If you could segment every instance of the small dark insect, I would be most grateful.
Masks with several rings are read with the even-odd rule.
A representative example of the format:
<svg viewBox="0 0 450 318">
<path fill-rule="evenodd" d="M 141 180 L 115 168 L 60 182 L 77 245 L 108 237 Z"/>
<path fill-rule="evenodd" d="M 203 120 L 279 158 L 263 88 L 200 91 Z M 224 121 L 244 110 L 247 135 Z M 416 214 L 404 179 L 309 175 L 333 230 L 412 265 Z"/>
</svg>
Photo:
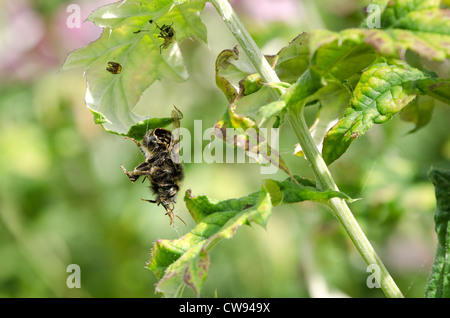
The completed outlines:
<svg viewBox="0 0 450 318">
<path fill-rule="evenodd" d="M 134 182 L 138 180 L 141 175 L 150 180 L 152 193 L 156 196 L 156 200 L 141 199 L 144 201 L 163 205 L 170 219 L 170 225 L 174 224 L 174 216 L 178 217 L 183 223 L 185 223 L 181 218 L 173 213 L 173 208 L 175 203 L 175 197 L 181 186 L 181 182 L 183 178 L 183 166 L 180 162 L 179 157 L 178 145 L 179 141 L 174 138 L 171 131 L 161 128 L 147 131 L 140 143 L 133 138 L 125 137 L 134 141 L 146 159 L 143 163 L 139 164 L 133 171 L 127 171 L 121 164 L 121 167 L 131 181 Z M 174 127 L 179 128 L 179 113 L 177 108 L 176 110 L 172 111 L 172 116 L 174 120 Z"/>
<path fill-rule="evenodd" d="M 122 68 L 122 67 L 119 63 L 115 62 L 108 62 L 108 66 L 106 68 L 107 71 L 113 74 L 119 74 L 121 72 Z"/>
<path fill-rule="evenodd" d="M 158 26 L 155 21 L 155 24 L 160 31 L 160 35 L 157 37 L 165 39 L 164 40 L 164 43 L 160 45 L 160 50 L 161 52 L 161 47 L 164 49 L 168 47 L 173 41 L 173 38 L 175 34 L 175 31 L 172 26 L 174 24 L 173 23 L 170 25 L 165 25 L 165 24 L 161 27 Z"/>
<path fill-rule="evenodd" d="M 169 46 L 173 41 L 173 39 L 175 35 L 175 31 L 173 27 L 172 28 L 173 23 L 170 25 L 163 24 L 162 27 L 159 27 L 156 22 L 152 21 L 154 20 L 149 20 L 150 25 L 154 22 L 156 26 L 160 31 L 158 38 L 160 38 L 164 39 L 164 43 L 163 43 L 159 46 L 160 52 L 161 54 L 162 49 L 165 49 L 169 47 Z M 135 33 L 139 33 L 145 31 L 150 31 L 148 30 L 140 30 L 133 32 Z"/>
</svg>

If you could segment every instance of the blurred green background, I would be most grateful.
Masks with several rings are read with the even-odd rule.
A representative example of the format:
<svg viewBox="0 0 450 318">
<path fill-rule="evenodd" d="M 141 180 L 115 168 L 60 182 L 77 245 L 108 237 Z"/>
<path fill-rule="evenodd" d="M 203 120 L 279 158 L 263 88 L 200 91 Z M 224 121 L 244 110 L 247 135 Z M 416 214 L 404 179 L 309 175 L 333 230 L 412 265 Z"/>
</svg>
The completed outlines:
<svg viewBox="0 0 450 318">
<path fill-rule="evenodd" d="M 59 69 L 68 53 L 96 39 L 102 30 L 87 22 L 82 23 L 80 28 L 68 28 L 66 22 L 71 13 L 66 11 L 71 1 L 55 0 L 2 0 L 0 7 L 0 297 L 160 297 L 154 293 L 155 275 L 145 268 L 153 242 L 160 238 L 178 238 L 194 226 L 182 201 L 184 191 L 190 188 L 195 196 L 203 194 L 218 199 L 240 197 L 257 190 L 264 178 L 286 179 L 281 172 L 273 176 L 261 175 L 257 164 L 186 164 L 186 175 L 176 211 L 187 223 L 187 227 L 179 222 L 177 231 L 171 227 L 163 209 L 139 200 L 151 197 L 147 185 L 130 183 L 120 168 L 121 163 L 130 170 L 144 159 L 132 142 L 106 132 L 93 122 L 91 114 L 84 104 L 85 81 L 81 70 L 61 73 Z M 395 117 L 383 126 L 376 126 L 356 141 L 345 155 L 331 166 L 336 182 L 346 194 L 363 199 L 351 204 L 351 209 L 406 297 L 423 297 L 436 246 L 433 218 L 435 206 L 434 190 L 426 175 L 431 166 L 450 169 L 449 105 L 437 104 L 431 122 L 417 133 L 407 134 L 414 126 Z M 368 289 L 366 266 L 337 221 L 321 206 L 307 202 L 274 208 L 266 231 L 258 226 L 242 226 L 232 239 L 223 241 L 210 252 L 211 266 L 202 295 L 208 297 L 383 297 L 381 289 Z M 181 45 L 191 77 L 184 85 L 167 82 L 158 83 L 145 92 L 137 108 L 143 114 L 151 116 L 168 115 L 173 103 L 184 112 L 183 126 L 192 130 L 194 120 L 202 120 L 204 130 L 212 126 L 226 108 L 226 99 L 215 85 L 214 72 L 215 56 L 224 49 L 232 48 L 235 42 L 209 4 L 202 17 L 208 28 L 208 44 L 185 40 Z M 337 30 L 359 26 L 366 1 L 348 0 L 331 1 L 287 0 L 283 1 L 241 0 L 232 3 L 265 54 L 274 54 L 299 33 L 318 28 Z M 314 177 L 305 160 L 291 155 L 296 143 L 287 124 L 281 131 L 280 151 L 293 173 L 309 178 Z M 69 289 L 66 284 L 68 264 L 78 264 L 81 269 L 81 288 Z M 78 1 L 83 21 L 95 8 L 112 1 Z M 433 66 L 448 75 L 448 62 Z M 185 296 L 194 296 L 187 289 Z"/>
</svg>

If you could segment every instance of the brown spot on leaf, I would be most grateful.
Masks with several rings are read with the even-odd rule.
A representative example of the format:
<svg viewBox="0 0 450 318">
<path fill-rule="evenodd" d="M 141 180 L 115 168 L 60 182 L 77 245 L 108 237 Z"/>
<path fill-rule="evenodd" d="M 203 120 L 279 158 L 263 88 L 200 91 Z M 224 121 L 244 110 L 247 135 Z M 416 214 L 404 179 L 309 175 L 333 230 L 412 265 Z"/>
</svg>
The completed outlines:
<svg viewBox="0 0 450 318">
<path fill-rule="evenodd" d="M 442 86 L 444 86 L 447 84 L 444 82 L 438 82 L 440 83 L 436 83 L 429 86 L 429 91 L 432 91 Z"/>
<path fill-rule="evenodd" d="M 209 257 L 205 249 L 203 248 L 202 248 L 201 253 L 204 256 L 199 259 L 198 268 L 202 270 L 205 275 L 208 271 L 209 267 Z"/>
<path fill-rule="evenodd" d="M 192 192 L 191 189 L 187 189 L 186 192 L 186 193 L 189 197 L 191 199 L 195 198 L 195 196 L 192 196 Z"/>
<path fill-rule="evenodd" d="M 372 46 L 378 50 L 382 47 L 382 45 L 386 43 L 385 40 L 380 37 L 377 33 L 373 32 L 372 32 L 364 39 L 365 43 L 366 43 Z"/>
</svg>

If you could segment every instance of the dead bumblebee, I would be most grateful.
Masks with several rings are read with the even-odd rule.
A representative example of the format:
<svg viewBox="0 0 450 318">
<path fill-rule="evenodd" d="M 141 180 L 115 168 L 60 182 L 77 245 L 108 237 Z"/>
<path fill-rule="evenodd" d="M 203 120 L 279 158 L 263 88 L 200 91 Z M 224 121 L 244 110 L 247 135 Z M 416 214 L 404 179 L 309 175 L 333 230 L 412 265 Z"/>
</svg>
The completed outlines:
<svg viewBox="0 0 450 318">
<path fill-rule="evenodd" d="M 154 22 L 156 26 L 160 31 L 158 38 L 160 38 L 164 39 L 164 43 L 163 43 L 159 46 L 160 52 L 161 54 L 161 50 L 164 49 L 168 48 L 171 43 L 173 43 L 173 39 L 175 35 L 175 31 L 173 27 L 172 28 L 173 23 L 170 25 L 163 24 L 162 27 L 159 27 L 156 22 L 152 21 L 154 20 L 149 20 L 150 25 Z M 145 31 L 150 31 L 148 30 L 139 30 L 133 33 L 139 33 Z"/>
<path fill-rule="evenodd" d="M 156 197 L 155 200 L 141 199 L 144 201 L 163 205 L 170 219 L 170 224 L 174 224 L 174 216 L 176 216 L 184 223 L 185 223 L 181 218 L 174 214 L 173 210 L 175 202 L 175 197 L 180 189 L 182 180 L 184 175 L 183 170 L 183 166 L 180 162 L 179 157 L 179 139 L 174 138 L 171 131 L 161 128 L 147 131 L 140 143 L 133 138 L 125 137 L 134 141 L 146 159 L 143 163 L 139 164 L 133 171 L 127 171 L 121 164 L 121 167 L 132 183 L 137 181 L 141 175 L 150 180 L 151 185 L 150 188 Z M 174 110 L 172 113 L 175 128 L 179 128 L 179 119 L 178 112 Z"/>
<path fill-rule="evenodd" d="M 121 72 L 122 68 L 122 67 L 119 63 L 115 62 L 108 62 L 108 66 L 106 68 L 107 71 L 113 74 L 119 74 Z"/>
</svg>

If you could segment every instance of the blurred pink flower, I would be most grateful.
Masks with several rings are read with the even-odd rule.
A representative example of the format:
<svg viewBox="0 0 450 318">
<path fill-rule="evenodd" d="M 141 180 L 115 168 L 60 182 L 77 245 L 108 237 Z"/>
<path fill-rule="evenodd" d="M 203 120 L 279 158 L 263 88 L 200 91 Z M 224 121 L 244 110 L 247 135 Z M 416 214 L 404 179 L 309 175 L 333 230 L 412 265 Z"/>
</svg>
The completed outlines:
<svg viewBox="0 0 450 318">
<path fill-rule="evenodd" d="M 258 22 L 264 23 L 276 21 L 281 21 L 289 23 L 298 21 L 302 19 L 302 8 L 301 1 L 295 0 L 235 0 L 230 2 L 236 9 L 246 11 L 252 18 Z"/>
<path fill-rule="evenodd" d="M 71 15 L 73 15 L 73 11 L 67 12 L 69 4 L 63 5 L 55 16 L 52 29 L 59 39 L 62 46 L 67 54 L 76 49 L 83 47 L 97 39 L 101 34 L 103 29 L 94 25 L 92 22 L 86 20 L 93 11 L 100 7 L 115 2 L 119 2 L 116 0 L 106 0 L 88 1 L 77 1 L 76 5 L 78 5 L 80 12 L 80 20 L 81 22 L 79 27 L 71 27 L 67 20 L 71 21 Z"/>
<path fill-rule="evenodd" d="M 22 68 L 22 60 L 25 54 L 37 46 L 44 36 L 45 28 L 43 21 L 33 10 L 30 6 L 27 0 L 7 0 L 2 3 L 0 11 L 1 18 L 0 47 L 0 72 L 3 74 Z"/>
<path fill-rule="evenodd" d="M 68 54 L 75 49 L 83 47 L 99 37 L 103 29 L 88 21 L 84 22 L 91 12 L 99 7 L 116 1 L 112 0 L 84 1 L 78 1 L 76 5 L 80 14 L 80 26 L 71 27 L 67 20 L 72 20 L 71 15 L 75 12 L 66 10 L 71 3 L 63 4 L 49 21 L 44 20 L 44 17 L 34 10 L 29 0 L 5 0 L 0 3 L 0 71 L 1 81 L 10 81 L 17 80 L 26 81 L 34 78 L 45 71 L 59 69 Z"/>
</svg>

